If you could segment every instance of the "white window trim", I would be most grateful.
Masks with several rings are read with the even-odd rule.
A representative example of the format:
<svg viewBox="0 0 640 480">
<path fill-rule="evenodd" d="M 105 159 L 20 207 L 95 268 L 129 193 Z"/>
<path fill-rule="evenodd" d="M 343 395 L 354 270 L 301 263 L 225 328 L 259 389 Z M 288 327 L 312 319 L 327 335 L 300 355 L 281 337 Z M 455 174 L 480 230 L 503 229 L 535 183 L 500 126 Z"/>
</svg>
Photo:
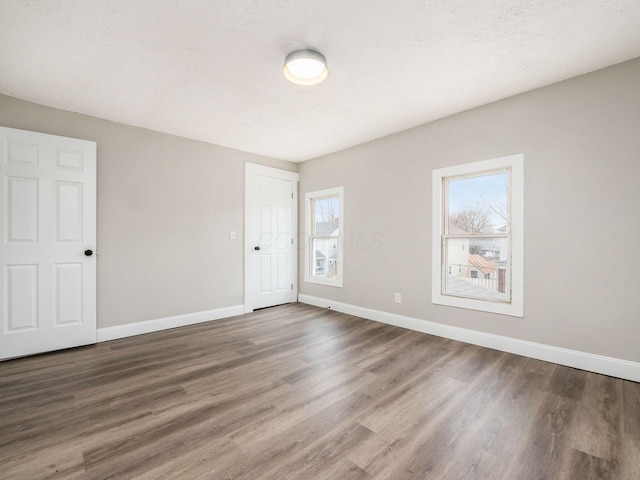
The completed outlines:
<svg viewBox="0 0 640 480">
<path fill-rule="evenodd" d="M 524 154 L 518 154 L 499 158 L 433 170 L 432 182 L 433 194 L 432 240 L 433 244 L 432 253 L 432 303 L 436 304 L 520 317 L 524 317 Z M 461 175 L 469 175 L 504 168 L 511 168 L 511 186 L 510 190 L 511 204 L 511 303 L 502 303 L 476 299 L 456 297 L 442 294 L 443 263 L 442 258 L 443 253 L 442 237 L 444 225 L 443 210 L 443 178 Z"/>
<path fill-rule="evenodd" d="M 343 186 L 305 193 L 305 217 L 307 232 L 305 246 L 305 282 L 337 287 L 343 287 L 344 256 L 344 188 Z M 311 275 L 312 270 L 311 266 L 312 258 L 311 251 L 313 227 L 310 207 L 312 199 L 338 195 L 339 201 L 339 220 L 340 222 L 338 240 L 338 252 L 337 259 L 339 268 L 336 280 Z"/>
</svg>

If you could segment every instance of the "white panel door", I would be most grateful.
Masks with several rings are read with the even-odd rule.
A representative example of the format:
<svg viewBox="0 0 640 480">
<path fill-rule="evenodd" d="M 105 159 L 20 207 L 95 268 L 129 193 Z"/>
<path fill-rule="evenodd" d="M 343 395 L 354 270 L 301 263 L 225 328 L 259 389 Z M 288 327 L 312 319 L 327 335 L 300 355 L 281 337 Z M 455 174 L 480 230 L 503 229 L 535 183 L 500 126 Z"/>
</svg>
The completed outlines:
<svg viewBox="0 0 640 480">
<path fill-rule="evenodd" d="M 0 228 L 0 267 L 3 271 L 0 277 L 0 359 L 4 359 L 48 351 L 96 343 L 96 259 L 94 253 L 96 242 L 96 146 L 94 142 L 0 127 L 0 197 L 2 201 Z"/>
<path fill-rule="evenodd" d="M 252 164 L 247 164 L 246 180 L 245 273 L 245 310 L 249 311 L 260 308 L 293 302 L 297 296 L 297 253 L 294 237 L 297 226 L 297 211 L 296 207 L 297 187 L 297 174 Z"/>
</svg>

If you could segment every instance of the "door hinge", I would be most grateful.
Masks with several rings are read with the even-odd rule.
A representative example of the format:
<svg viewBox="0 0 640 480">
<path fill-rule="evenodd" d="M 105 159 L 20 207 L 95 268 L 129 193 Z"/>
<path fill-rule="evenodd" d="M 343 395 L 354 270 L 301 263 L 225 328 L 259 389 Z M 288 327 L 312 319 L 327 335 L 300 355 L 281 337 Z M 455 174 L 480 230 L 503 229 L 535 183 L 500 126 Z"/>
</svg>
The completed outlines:
<svg viewBox="0 0 640 480">
<path fill-rule="evenodd" d="M 294 197 L 294 195 L 292 192 L 291 194 L 291 199 L 295 198 Z"/>
<path fill-rule="evenodd" d="M 293 282 L 291 285 L 291 290 L 293 290 Z"/>
</svg>

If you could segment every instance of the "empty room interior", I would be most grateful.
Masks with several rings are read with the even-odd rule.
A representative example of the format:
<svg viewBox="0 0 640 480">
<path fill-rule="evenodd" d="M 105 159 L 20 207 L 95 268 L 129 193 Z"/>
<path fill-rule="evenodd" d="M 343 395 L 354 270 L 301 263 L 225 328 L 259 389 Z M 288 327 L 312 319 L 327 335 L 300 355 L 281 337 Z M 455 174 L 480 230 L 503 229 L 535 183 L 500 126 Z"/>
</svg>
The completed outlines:
<svg viewBox="0 0 640 480">
<path fill-rule="evenodd" d="M 502 479 L 640 480 L 640 255 L 633 250 L 640 245 L 640 7 L 638 0 L 322 1 L 185 0 L 140 1 L 0 1 L 0 197 L 2 202 L 0 300 L 0 478 L 10 480 L 65 479 L 313 480 Z"/>
</svg>

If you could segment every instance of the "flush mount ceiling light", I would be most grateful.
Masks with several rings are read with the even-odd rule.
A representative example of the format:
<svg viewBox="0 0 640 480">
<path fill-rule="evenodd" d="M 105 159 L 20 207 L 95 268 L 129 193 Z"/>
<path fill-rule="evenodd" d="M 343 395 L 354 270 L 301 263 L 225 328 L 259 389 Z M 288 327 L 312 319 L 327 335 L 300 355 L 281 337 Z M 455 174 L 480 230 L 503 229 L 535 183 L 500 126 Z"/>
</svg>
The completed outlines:
<svg viewBox="0 0 640 480">
<path fill-rule="evenodd" d="M 324 56 L 317 51 L 304 49 L 294 51 L 287 55 L 284 67 L 284 76 L 290 81 L 296 84 L 303 85 L 314 85 L 323 81 L 328 75 L 328 70 L 326 60 Z"/>
</svg>

